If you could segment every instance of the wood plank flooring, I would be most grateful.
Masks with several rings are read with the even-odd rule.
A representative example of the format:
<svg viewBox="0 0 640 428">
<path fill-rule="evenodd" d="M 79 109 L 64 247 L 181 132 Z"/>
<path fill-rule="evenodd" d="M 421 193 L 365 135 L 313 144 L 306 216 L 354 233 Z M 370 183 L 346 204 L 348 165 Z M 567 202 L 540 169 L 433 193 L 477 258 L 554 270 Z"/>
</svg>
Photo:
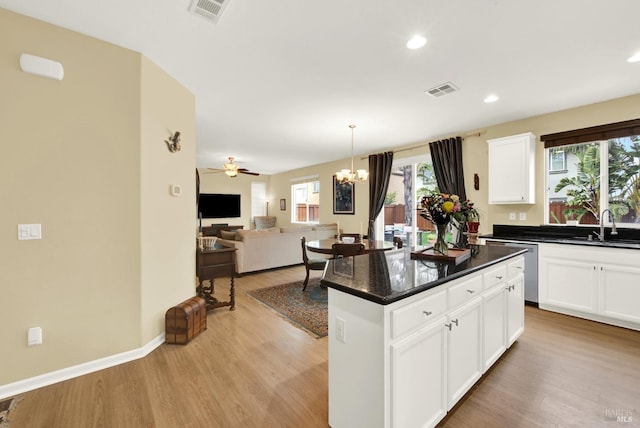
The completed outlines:
<svg viewBox="0 0 640 428">
<path fill-rule="evenodd" d="M 328 413 L 327 379 L 327 338 L 316 339 L 293 326 L 270 310 L 246 295 L 247 290 L 304 279 L 304 268 L 300 266 L 244 276 L 236 280 L 236 311 L 220 308 L 208 314 L 208 330 L 186 346 L 162 345 L 146 358 L 26 393 L 11 417 L 11 428 L 136 427 L 327 427 Z M 441 423 L 441 427 L 573 427 L 640 426 L 640 333 L 527 307 L 524 335 Z M 632 422 L 615 422 L 614 412 L 631 414 Z M 222 294 L 227 288 L 220 285 L 216 291 Z"/>
</svg>

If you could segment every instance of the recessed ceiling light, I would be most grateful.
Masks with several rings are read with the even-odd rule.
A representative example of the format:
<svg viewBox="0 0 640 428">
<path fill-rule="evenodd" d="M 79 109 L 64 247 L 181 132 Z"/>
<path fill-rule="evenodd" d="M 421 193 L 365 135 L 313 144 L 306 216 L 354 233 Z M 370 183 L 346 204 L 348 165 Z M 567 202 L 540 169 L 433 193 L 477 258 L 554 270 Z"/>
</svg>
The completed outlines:
<svg viewBox="0 0 640 428">
<path fill-rule="evenodd" d="M 499 97 L 495 95 L 492 94 L 488 96 L 483 100 L 486 103 L 492 103 L 500 99 L 499 98 Z"/>
<path fill-rule="evenodd" d="M 627 62 L 631 63 L 636 62 L 640 62 L 640 52 L 637 52 L 632 56 L 627 59 Z"/>
<path fill-rule="evenodd" d="M 418 36 L 416 36 L 412 37 L 406 44 L 407 48 L 412 49 L 417 49 L 422 47 L 426 44 L 427 40 L 425 37 L 416 35 Z"/>
</svg>

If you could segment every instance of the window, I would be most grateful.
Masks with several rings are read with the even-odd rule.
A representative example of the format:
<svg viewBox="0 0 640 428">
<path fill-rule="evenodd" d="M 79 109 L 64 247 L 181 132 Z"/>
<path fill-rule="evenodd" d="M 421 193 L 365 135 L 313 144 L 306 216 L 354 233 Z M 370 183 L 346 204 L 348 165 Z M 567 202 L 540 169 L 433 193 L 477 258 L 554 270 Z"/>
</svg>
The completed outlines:
<svg viewBox="0 0 640 428">
<path fill-rule="evenodd" d="M 394 236 L 402 239 L 404 245 L 422 245 L 427 243 L 429 239 L 435 239 L 434 227 L 430 222 L 418 216 L 416 208 L 421 196 L 433 191 L 436 187 L 436 182 L 431 161 L 420 158 L 400 159 L 394 162 L 384 206 L 377 220 L 384 224 L 384 240 L 393 241 Z"/>
<path fill-rule="evenodd" d="M 566 153 L 564 149 L 559 148 L 549 149 L 549 172 L 566 172 Z"/>
<path fill-rule="evenodd" d="M 252 218 L 259 216 L 263 216 L 267 215 L 266 185 L 266 183 L 262 182 L 251 182 L 251 214 Z"/>
<path fill-rule="evenodd" d="M 319 219 L 319 189 L 320 189 L 318 180 L 314 180 L 310 181 L 305 181 L 292 184 L 291 191 L 292 206 L 291 223 L 318 223 Z"/>
<path fill-rule="evenodd" d="M 599 224 L 602 211 L 608 209 L 613 213 L 614 219 L 620 225 L 640 227 L 640 120 L 625 122 L 546 136 L 541 136 L 548 152 L 547 191 L 548 223 L 553 224 Z M 558 161 L 554 154 L 561 151 L 565 154 L 565 171 L 557 171 Z M 607 215 L 603 220 L 606 225 L 610 221 Z M 570 144 L 560 145 L 570 139 Z"/>
</svg>

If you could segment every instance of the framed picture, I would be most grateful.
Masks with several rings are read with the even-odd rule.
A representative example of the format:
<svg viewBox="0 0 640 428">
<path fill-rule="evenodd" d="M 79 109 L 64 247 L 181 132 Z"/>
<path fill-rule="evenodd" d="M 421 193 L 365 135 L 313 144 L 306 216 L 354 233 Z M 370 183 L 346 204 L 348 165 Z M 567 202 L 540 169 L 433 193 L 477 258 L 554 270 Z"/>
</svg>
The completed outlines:
<svg viewBox="0 0 640 428">
<path fill-rule="evenodd" d="M 354 214 L 354 183 L 339 183 L 334 174 L 333 179 L 333 214 Z"/>
<path fill-rule="evenodd" d="M 281 211 L 285 211 L 286 209 L 286 199 L 282 198 L 284 199 L 280 199 L 280 209 Z"/>
</svg>

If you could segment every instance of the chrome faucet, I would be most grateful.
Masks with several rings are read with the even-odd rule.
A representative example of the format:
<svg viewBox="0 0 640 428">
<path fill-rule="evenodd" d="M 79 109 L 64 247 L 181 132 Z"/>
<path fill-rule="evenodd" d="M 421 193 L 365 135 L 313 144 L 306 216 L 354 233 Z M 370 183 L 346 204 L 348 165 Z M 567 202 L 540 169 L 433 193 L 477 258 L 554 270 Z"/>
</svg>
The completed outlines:
<svg viewBox="0 0 640 428">
<path fill-rule="evenodd" d="M 594 233 L 602 243 L 605 239 L 604 228 L 604 221 L 603 217 L 607 211 L 609 215 L 609 219 L 612 223 L 611 231 L 611 235 L 618 235 L 617 231 L 615 221 L 613 214 L 610 209 L 606 208 L 608 209 L 603 210 L 600 216 L 599 222 L 600 224 L 600 232 L 594 232 Z"/>
</svg>

